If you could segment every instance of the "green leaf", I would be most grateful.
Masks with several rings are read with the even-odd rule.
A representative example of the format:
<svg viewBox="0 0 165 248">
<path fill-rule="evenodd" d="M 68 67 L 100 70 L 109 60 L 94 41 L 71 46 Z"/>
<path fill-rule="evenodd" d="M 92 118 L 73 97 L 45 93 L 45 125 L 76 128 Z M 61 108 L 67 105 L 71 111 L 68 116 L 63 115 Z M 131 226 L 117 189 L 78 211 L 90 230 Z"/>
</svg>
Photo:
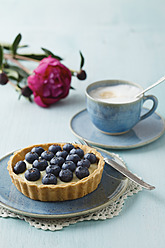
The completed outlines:
<svg viewBox="0 0 165 248">
<path fill-rule="evenodd" d="M 18 82 L 17 81 L 17 86 L 20 90 L 17 91 L 19 91 L 22 89 Z"/>
<path fill-rule="evenodd" d="M 32 54 L 34 53 L 30 54 L 21 54 L 23 53 L 19 54 L 18 53 L 16 54 L 24 57 L 29 58 L 40 61 L 41 60 L 43 60 L 41 59 L 48 57 L 44 54 Z M 20 58 L 19 60 L 21 60 Z"/>
<path fill-rule="evenodd" d="M 24 71 L 24 70 L 19 67 L 12 65 L 8 64 L 6 68 L 5 67 L 5 71 L 6 69 L 10 69 L 16 71 L 19 75 L 19 77 L 26 78 L 30 75 Z"/>
<path fill-rule="evenodd" d="M 11 49 L 11 44 L 7 43 L 0 43 L 0 44 L 4 49 L 9 50 Z"/>
<path fill-rule="evenodd" d="M 13 79 L 17 81 L 19 79 L 19 75 L 15 70 L 9 69 L 4 69 L 5 73 L 7 74 L 8 78 Z"/>
<path fill-rule="evenodd" d="M 21 92 L 18 97 L 18 100 L 20 100 L 22 95 Z"/>
<path fill-rule="evenodd" d="M 11 50 L 13 55 L 16 55 L 17 49 L 22 38 L 22 35 L 19 33 L 16 37 L 14 41 L 11 46 Z"/>
<path fill-rule="evenodd" d="M 70 89 L 75 90 L 75 88 L 71 86 L 70 85 Z"/>
<path fill-rule="evenodd" d="M 80 68 L 81 70 L 84 65 L 84 60 L 85 62 L 84 57 L 81 52 L 80 50 L 81 63 L 80 64 Z"/>
<path fill-rule="evenodd" d="M 45 48 L 41 48 L 45 53 L 48 57 L 50 55 L 54 58 L 55 58 L 60 61 L 63 60 L 62 58 L 56 55 L 55 55 L 49 50 Z"/>
<path fill-rule="evenodd" d="M 0 44 L 0 69 L 2 69 L 3 65 L 3 48 Z"/>
<path fill-rule="evenodd" d="M 1 46 L 6 50 L 11 50 L 11 48 L 12 44 L 6 43 L 0 43 Z M 18 48 L 24 48 L 28 47 L 28 45 L 18 45 Z"/>
<path fill-rule="evenodd" d="M 33 101 L 31 96 L 28 98 L 29 102 L 31 102 L 32 104 Z"/>
<path fill-rule="evenodd" d="M 25 48 L 29 47 L 29 46 L 25 44 L 26 45 L 18 45 L 18 48 Z"/>
</svg>

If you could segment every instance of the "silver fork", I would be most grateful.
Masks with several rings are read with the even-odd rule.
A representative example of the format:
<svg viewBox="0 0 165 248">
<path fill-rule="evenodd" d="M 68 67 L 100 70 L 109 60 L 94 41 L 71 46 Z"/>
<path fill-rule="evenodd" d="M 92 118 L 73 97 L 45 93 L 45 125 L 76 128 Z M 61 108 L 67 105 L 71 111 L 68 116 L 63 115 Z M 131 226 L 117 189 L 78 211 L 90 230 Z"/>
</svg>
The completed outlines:
<svg viewBox="0 0 165 248">
<path fill-rule="evenodd" d="M 148 190 L 152 190 L 156 188 L 155 187 L 145 182 L 141 179 L 131 172 L 125 167 L 122 166 L 112 159 L 111 159 L 104 157 L 104 161 L 109 165 L 111 166 L 118 171 L 123 175 L 130 179 L 132 181 L 136 183 L 144 188 Z M 83 139 L 84 140 L 79 140 L 80 143 L 84 145 L 86 145 L 90 147 L 92 147 L 98 150 L 105 152 L 105 150 L 100 148 L 98 148 L 94 146 L 89 145 L 89 143 Z"/>
</svg>

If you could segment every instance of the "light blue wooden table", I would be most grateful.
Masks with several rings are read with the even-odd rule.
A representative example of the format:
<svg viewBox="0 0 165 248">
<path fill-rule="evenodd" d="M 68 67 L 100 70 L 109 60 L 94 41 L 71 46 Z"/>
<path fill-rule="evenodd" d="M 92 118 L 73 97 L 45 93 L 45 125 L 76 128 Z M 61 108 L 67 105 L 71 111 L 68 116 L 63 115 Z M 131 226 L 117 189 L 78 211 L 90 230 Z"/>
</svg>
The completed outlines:
<svg viewBox="0 0 165 248">
<path fill-rule="evenodd" d="M 104 79 L 121 79 L 133 81 L 140 84 L 145 88 L 165 74 L 165 2 L 161 0 L 150 0 L 145 1 L 139 0 L 94 0 L 88 1 L 64 0 L 60 1 L 54 0 L 41 1 L 1 0 L 1 19 L 0 41 L 11 41 L 20 31 L 23 36 L 23 43 L 31 45 L 26 51 L 40 52 L 39 47 L 45 47 L 65 58 L 64 62 L 68 67 L 78 69 L 80 60 L 79 55 L 79 49 L 83 52 L 85 59 L 85 68 L 88 74 L 87 80 L 81 82 L 75 79 L 71 81 L 76 90 L 70 92 L 69 96 L 64 100 L 47 109 L 40 108 L 35 103 L 31 104 L 23 99 L 17 101 L 17 93 L 8 85 L 0 88 L 0 156 L 17 149 L 32 144 L 59 141 L 70 141 L 77 140 L 71 132 L 69 126 L 69 121 L 74 114 L 85 107 L 85 89 L 88 84 L 94 81 Z M 0 218 L 0 247 L 6 248 L 19 247 L 38 247 L 42 248 L 49 247 L 91 247 L 106 247 L 163 248 L 165 243 L 165 135 L 153 143 L 137 149 L 123 150 L 115 150 L 126 162 L 130 169 L 157 188 L 151 192 L 145 190 L 127 199 L 119 216 L 109 220 L 101 221 L 88 221 L 69 226 L 60 231 L 55 232 L 38 230 L 24 221 L 11 218 Z M 163 84 L 149 92 L 158 96 L 159 102 L 157 112 L 165 118 L 165 85 Z"/>
</svg>

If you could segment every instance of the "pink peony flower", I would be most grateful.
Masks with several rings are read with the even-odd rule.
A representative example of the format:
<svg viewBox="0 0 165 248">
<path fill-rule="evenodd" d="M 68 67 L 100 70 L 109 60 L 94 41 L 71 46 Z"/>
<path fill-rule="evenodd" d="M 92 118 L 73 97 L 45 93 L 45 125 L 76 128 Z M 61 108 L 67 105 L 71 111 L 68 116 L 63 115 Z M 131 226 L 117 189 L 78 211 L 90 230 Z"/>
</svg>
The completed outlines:
<svg viewBox="0 0 165 248">
<path fill-rule="evenodd" d="M 71 81 L 71 73 L 69 69 L 62 64 L 61 64 L 59 60 L 55 59 L 50 56 L 41 60 L 38 67 L 34 70 L 34 74 L 29 76 L 28 79 L 28 84 L 29 88 L 33 91 L 34 99 L 34 100 L 38 105 L 43 107 L 47 107 L 52 104 L 67 96 L 69 92 Z"/>
</svg>

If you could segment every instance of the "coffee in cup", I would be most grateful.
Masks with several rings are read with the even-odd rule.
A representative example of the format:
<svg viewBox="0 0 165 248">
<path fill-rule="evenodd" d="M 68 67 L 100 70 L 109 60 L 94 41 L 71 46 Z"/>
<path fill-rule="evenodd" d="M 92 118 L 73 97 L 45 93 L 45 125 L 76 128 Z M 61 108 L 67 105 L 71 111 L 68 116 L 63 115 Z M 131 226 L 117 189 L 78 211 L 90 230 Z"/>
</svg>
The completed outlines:
<svg viewBox="0 0 165 248">
<path fill-rule="evenodd" d="M 100 86 L 90 91 L 90 96 L 95 99 L 103 102 L 110 103 L 125 103 L 133 100 L 138 93 L 140 93 L 140 88 L 134 85 L 128 84 L 115 84 L 117 85 L 107 86 Z"/>
</svg>

